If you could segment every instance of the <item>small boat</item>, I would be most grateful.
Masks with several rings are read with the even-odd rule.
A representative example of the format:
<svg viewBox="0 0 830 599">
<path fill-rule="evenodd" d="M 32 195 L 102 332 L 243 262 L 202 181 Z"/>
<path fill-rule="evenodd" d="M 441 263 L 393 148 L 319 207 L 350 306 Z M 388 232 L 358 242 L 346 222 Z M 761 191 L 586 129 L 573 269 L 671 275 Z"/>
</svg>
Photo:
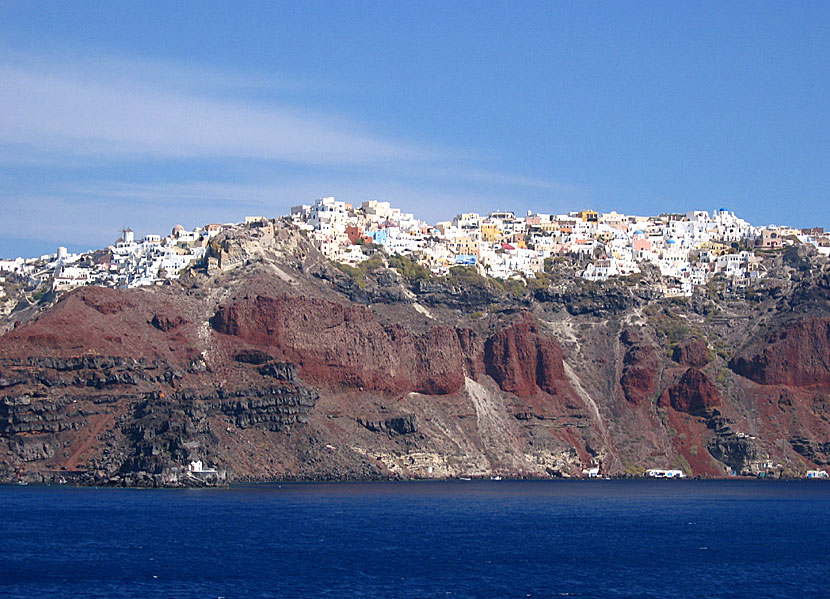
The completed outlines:
<svg viewBox="0 0 830 599">
<path fill-rule="evenodd" d="M 16 484 L 18 485 L 25 486 L 29 483 L 23 480 L 18 480 Z"/>
<path fill-rule="evenodd" d="M 492 481 L 499 481 L 503 480 L 501 476 L 491 476 L 490 479 Z"/>
<path fill-rule="evenodd" d="M 469 477 L 459 477 L 459 480 L 464 481 L 469 481 L 472 479 Z"/>
</svg>

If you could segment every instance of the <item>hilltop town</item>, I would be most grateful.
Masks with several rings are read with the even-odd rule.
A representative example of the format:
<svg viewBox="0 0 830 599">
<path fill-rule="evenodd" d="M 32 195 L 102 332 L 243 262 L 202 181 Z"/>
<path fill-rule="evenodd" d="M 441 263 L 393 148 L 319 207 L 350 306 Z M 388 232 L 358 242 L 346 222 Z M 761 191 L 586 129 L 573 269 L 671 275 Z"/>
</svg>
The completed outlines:
<svg viewBox="0 0 830 599">
<path fill-rule="evenodd" d="M 822 230 L 753 226 L 726 210 L 641 217 L 583 211 L 563 215 L 463 214 L 433 227 L 380 201 L 355 206 L 324 197 L 278 218 L 248 217 L 245 221 L 139 237 L 126 227 L 110 248 L 74 255 L 61 248 L 54 256 L 4 261 L 0 354 L 0 480 L 75 481 L 87 484 L 176 485 L 223 473 L 227 480 L 598 476 L 822 476 L 830 462 L 828 391 L 830 387 L 830 241 Z"/>
<path fill-rule="evenodd" d="M 766 275 L 762 252 L 794 244 L 811 244 L 821 254 L 830 255 L 830 235 L 821 228 L 799 229 L 783 226 L 754 226 L 725 209 L 643 216 L 585 210 L 561 214 L 499 212 L 458 214 L 450 221 L 429 224 L 387 202 L 370 200 L 357 207 L 328 196 L 312 203 L 292 207 L 289 216 L 281 217 L 308 234 L 325 257 L 352 268 L 369 259 L 381 249 L 389 256 L 406 255 L 436 275 L 444 275 L 454 266 L 474 267 L 482 276 L 498 279 L 532 279 L 558 264 L 569 263 L 585 280 L 596 281 L 639 274 L 646 264 L 655 267 L 661 278 L 656 290 L 668 296 L 687 296 L 719 274 L 733 287 L 747 287 Z M 28 289 L 35 300 L 49 291 L 59 293 L 84 285 L 127 288 L 158 284 L 178 278 L 187 268 L 205 262 L 210 240 L 225 230 L 266 221 L 265 217 L 247 217 L 244 224 L 209 224 L 189 231 L 177 224 L 168 236 L 149 234 L 140 239 L 126 226 L 117 240 L 106 249 L 74 254 L 59 246 L 55 254 L 26 259 L 0 260 L 0 300 L 6 292 L 7 277 Z M 8 301 L 1 312 L 8 313 L 16 304 Z"/>
</svg>

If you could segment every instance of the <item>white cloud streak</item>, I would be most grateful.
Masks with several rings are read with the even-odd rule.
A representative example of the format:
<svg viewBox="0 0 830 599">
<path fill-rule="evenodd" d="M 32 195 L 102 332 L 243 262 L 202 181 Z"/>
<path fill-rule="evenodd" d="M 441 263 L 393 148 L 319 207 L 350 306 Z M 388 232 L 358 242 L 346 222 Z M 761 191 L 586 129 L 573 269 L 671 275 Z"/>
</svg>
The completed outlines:
<svg viewBox="0 0 830 599">
<path fill-rule="evenodd" d="M 212 97 L 208 94 L 176 89 L 175 84 L 162 89 L 117 74 L 111 78 L 102 72 L 93 80 L 83 72 L 66 74 L 2 64 L 0 68 L 0 144 L 36 155 L 56 153 L 78 156 L 115 158 L 138 157 L 161 159 L 235 158 L 268 160 L 292 164 L 333 165 L 357 165 L 379 162 L 433 160 L 440 151 L 372 134 L 360 126 L 325 114 L 317 114 L 274 103 L 262 106 L 250 101 Z"/>
</svg>

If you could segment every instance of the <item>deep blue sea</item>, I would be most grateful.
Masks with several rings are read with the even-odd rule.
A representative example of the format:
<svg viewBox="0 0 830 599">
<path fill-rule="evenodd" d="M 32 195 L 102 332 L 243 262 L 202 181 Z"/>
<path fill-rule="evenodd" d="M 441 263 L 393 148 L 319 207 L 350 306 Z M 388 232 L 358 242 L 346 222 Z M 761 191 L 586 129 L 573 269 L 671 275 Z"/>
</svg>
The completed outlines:
<svg viewBox="0 0 830 599">
<path fill-rule="evenodd" d="M 185 597 L 189 598 L 302 597 L 422 598 L 595 597 L 679 598 L 746 597 L 830 597 L 830 483 L 823 481 L 485 481 L 258 485 L 206 490 L 147 490 L 0 486 L 0 597 Z"/>
</svg>

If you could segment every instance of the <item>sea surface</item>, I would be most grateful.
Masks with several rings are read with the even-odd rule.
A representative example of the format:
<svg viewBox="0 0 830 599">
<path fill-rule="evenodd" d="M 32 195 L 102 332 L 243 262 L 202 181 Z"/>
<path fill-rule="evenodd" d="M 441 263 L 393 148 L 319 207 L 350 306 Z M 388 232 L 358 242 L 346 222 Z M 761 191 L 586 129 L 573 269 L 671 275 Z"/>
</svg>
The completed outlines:
<svg viewBox="0 0 830 599">
<path fill-rule="evenodd" d="M 830 483 L 823 481 L 480 481 L 256 485 L 204 490 L 154 490 L 0 486 L 0 597 L 215 598 L 275 597 L 448 598 L 573 597 L 701 598 L 724 597 L 830 597 Z"/>
</svg>

